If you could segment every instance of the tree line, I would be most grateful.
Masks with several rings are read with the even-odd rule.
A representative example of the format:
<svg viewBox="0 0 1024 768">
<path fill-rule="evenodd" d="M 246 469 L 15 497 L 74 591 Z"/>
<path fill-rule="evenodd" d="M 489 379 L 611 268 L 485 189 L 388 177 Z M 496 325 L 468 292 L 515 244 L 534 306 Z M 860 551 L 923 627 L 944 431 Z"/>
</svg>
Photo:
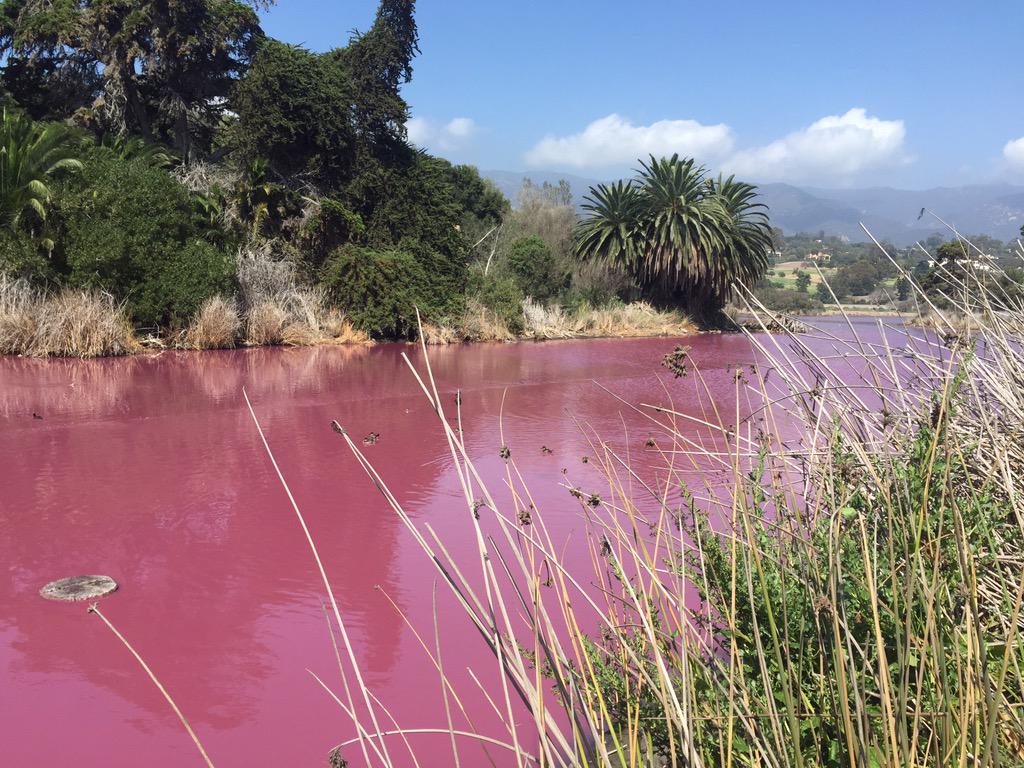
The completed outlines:
<svg viewBox="0 0 1024 768">
<path fill-rule="evenodd" d="M 641 160 L 636 178 L 591 189 L 580 220 L 566 186 L 525 187 L 515 207 L 471 166 L 453 164 L 411 145 L 405 132 L 410 110 L 400 90 L 411 79 L 420 44 L 413 0 L 381 0 L 371 29 L 353 32 L 342 46 L 320 53 L 273 39 L 260 26 L 261 0 L 0 0 L 0 85 L 4 108 L 0 130 L 0 271 L 46 286 L 99 288 L 123 301 L 138 326 L 181 328 L 210 295 L 238 293 L 238 253 L 255 245 L 274 264 L 286 264 L 298 283 L 315 286 L 366 332 L 387 338 L 413 334 L 416 308 L 431 321 L 459 314 L 471 300 L 516 324 L 524 297 L 569 307 L 645 299 L 713 322 L 737 283 L 755 283 L 768 266 L 771 240 L 766 211 L 756 202 L 756 188 L 730 178 L 711 178 L 702 166 L 679 156 Z"/>
</svg>

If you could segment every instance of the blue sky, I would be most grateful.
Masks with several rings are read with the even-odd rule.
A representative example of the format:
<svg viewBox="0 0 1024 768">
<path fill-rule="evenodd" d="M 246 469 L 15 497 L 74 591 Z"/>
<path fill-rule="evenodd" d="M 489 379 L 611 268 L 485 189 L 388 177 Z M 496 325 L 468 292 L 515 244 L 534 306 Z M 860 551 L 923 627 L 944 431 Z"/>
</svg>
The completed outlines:
<svg viewBox="0 0 1024 768">
<path fill-rule="evenodd" d="M 677 151 L 754 181 L 786 181 L 808 186 L 886 185 L 910 188 L 996 181 L 1024 182 L 1024 62 L 1018 45 L 1024 14 L 1022 0 L 878 2 L 764 1 L 703 2 L 654 0 L 511 2 L 420 0 L 416 5 L 422 50 L 404 94 L 412 110 L 410 137 L 438 154 L 488 170 L 557 170 L 600 179 L 626 174 L 639 153 Z M 264 16 L 264 29 L 274 37 L 322 51 L 345 43 L 352 28 L 367 29 L 377 8 L 374 0 L 282 0 Z"/>
</svg>

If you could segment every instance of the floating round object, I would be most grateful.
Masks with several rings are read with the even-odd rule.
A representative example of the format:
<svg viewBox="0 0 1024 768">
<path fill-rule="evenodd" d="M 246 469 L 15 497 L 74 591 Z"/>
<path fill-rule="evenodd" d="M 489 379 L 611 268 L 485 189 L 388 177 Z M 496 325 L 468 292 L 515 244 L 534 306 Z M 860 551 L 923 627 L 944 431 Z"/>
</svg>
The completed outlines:
<svg viewBox="0 0 1024 768">
<path fill-rule="evenodd" d="M 117 584 L 110 576 L 98 575 L 88 575 L 65 578 L 47 584 L 40 591 L 41 596 L 48 599 L 64 601 L 82 601 L 100 597 L 113 592 L 118 588 Z"/>
</svg>

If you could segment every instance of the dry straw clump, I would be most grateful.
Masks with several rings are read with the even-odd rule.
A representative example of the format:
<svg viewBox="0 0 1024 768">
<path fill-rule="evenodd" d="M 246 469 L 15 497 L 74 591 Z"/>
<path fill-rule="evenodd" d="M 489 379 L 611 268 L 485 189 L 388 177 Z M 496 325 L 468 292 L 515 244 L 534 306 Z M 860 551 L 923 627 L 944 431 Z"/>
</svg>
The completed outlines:
<svg viewBox="0 0 1024 768">
<path fill-rule="evenodd" d="M 0 354 L 14 354 L 34 356 L 91 357 L 121 355 L 136 351 L 139 346 L 124 308 L 108 294 L 97 291 L 64 290 L 54 294 L 34 289 L 25 281 L 0 274 Z"/>
<path fill-rule="evenodd" d="M 522 303 L 527 337 L 538 339 L 566 339 L 571 338 L 680 336 L 697 332 L 696 326 L 687 318 L 679 313 L 658 310 L 645 301 L 596 309 L 585 306 L 574 312 L 567 312 L 558 306 L 546 307 L 528 298 Z"/>
<path fill-rule="evenodd" d="M 222 349 L 235 347 L 242 325 L 237 305 L 234 300 L 217 295 L 205 300 L 192 323 L 186 331 L 184 339 L 184 347 L 191 349 Z"/>
<path fill-rule="evenodd" d="M 279 345 L 308 346 L 324 343 L 368 343 L 368 336 L 354 327 L 337 309 L 327 307 L 323 293 L 319 289 L 298 287 L 293 264 L 275 253 L 275 244 L 269 241 L 243 246 L 237 254 L 237 271 L 241 304 L 244 309 L 240 311 L 236 301 L 218 297 L 211 298 L 203 305 L 184 337 L 184 346 L 196 349 L 224 348 L 233 346 L 240 341 L 251 346 Z"/>
<path fill-rule="evenodd" d="M 504 320 L 493 311 L 475 299 L 468 299 L 461 315 L 454 321 L 439 324 L 421 323 L 421 339 L 428 345 L 442 345 L 460 342 L 510 342 L 518 339 Z"/>
</svg>

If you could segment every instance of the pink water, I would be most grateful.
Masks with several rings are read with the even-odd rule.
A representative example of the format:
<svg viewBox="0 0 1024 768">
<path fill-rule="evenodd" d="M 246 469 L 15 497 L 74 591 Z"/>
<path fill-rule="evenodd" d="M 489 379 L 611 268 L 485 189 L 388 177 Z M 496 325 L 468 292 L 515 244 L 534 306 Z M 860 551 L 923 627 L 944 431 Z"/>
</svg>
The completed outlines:
<svg viewBox="0 0 1024 768">
<path fill-rule="evenodd" d="M 262 349 L 81 361 L 0 359 L 0 597 L 0 764 L 14 766 L 177 766 L 198 764 L 198 755 L 166 703 L 122 645 L 84 605 L 45 602 L 37 590 L 52 579 L 79 574 L 109 574 L 122 588 L 100 602 L 103 611 L 136 647 L 174 697 L 218 766 L 325 766 L 328 749 L 355 734 L 352 725 L 306 670 L 341 690 L 323 607 L 324 592 L 305 540 L 263 449 L 240 393 L 245 387 L 321 550 L 367 682 L 404 728 L 445 726 L 437 673 L 387 597 L 432 641 L 432 568 L 329 425 L 335 418 L 357 437 L 376 431 L 381 438 L 364 450 L 415 520 L 433 524 L 457 556 L 473 554 L 464 505 L 438 421 L 400 358 L 403 350 L 419 361 L 416 347 L 380 345 L 368 348 Z M 567 549 L 587 547 L 578 505 L 563 488 L 563 466 L 577 483 L 594 479 L 595 470 L 580 460 L 592 450 L 576 421 L 641 459 L 651 425 L 596 385 L 597 381 L 630 403 L 665 403 L 665 382 L 679 411 L 701 414 L 695 378 L 673 380 L 658 364 L 675 341 L 654 339 L 454 346 L 431 351 L 435 373 L 446 403 L 461 389 L 468 448 L 500 494 L 503 474 L 497 425 L 504 395 L 504 434 L 554 535 Z M 735 388 L 731 368 L 754 360 L 749 343 L 739 335 L 711 335 L 686 340 L 709 385 L 731 407 Z M 442 646 L 456 680 L 466 682 L 465 666 L 492 681 L 494 661 L 439 586 Z M 451 764 L 446 737 L 422 736 L 423 766 Z M 485 700 L 468 686 L 466 704 L 488 728 Z M 463 764 L 484 764 L 478 751 Z"/>
</svg>

